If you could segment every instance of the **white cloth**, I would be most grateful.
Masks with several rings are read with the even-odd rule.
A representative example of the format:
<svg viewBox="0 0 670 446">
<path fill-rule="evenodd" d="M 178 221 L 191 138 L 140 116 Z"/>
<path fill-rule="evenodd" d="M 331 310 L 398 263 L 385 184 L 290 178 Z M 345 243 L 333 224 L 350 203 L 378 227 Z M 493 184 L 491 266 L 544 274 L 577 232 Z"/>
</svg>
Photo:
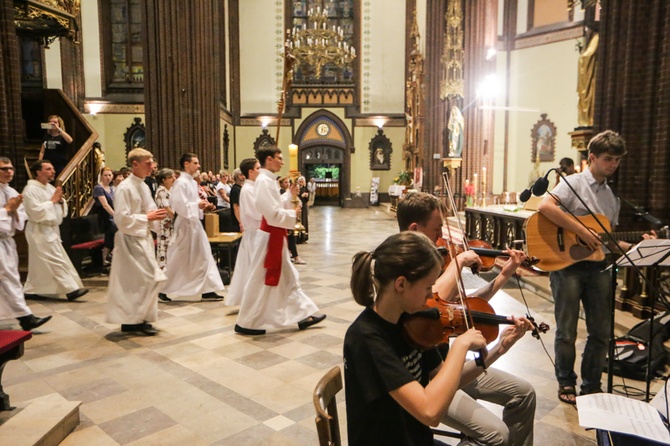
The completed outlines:
<svg viewBox="0 0 670 446">
<path fill-rule="evenodd" d="M 15 230 L 23 230 L 27 217 L 23 204 L 18 208 L 15 215 L 11 215 L 6 211 L 5 207 L 9 199 L 17 196 L 18 192 L 6 184 L 0 182 L 0 319 L 16 318 L 33 314 L 25 302 L 18 267 L 18 256 L 15 242 L 13 238 Z"/>
<path fill-rule="evenodd" d="M 243 297 L 245 288 L 249 279 L 249 275 L 253 257 L 258 249 L 259 231 L 262 216 L 257 209 L 255 203 L 255 182 L 247 179 L 241 189 L 239 206 L 240 210 L 240 217 L 242 225 L 245 229 L 240 244 L 235 264 L 235 268 L 226 299 L 227 305 L 240 305 Z"/>
<path fill-rule="evenodd" d="M 317 312 L 319 308 L 304 292 L 301 288 L 297 271 L 290 261 L 290 255 L 285 241 L 282 251 L 282 265 L 278 286 L 265 286 L 266 271 L 264 264 L 269 237 L 269 233 L 259 230 L 257 248 L 252 256 L 248 279 L 238 314 L 237 324 L 243 328 L 256 329 L 270 329 L 286 327 L 295 324 Z M 283 200 L 274 173 L 262 168 L 255 182 L 255 205 L 269 225 L 289 229 L 294 227 L 297 215 L 293 209 L 289 209 L 292 205 L 288 199 Z"/>
<path fill-rule="evenodd" d="M 231 188 L 228 184 L 224 184 L 223 182 L 219 182 L 215 187 L 216 194 L 217 200 L 217 206 L 226 209 L 230 209 L 230 203 L 224 200 L 221 194 L 220 190 L 223 189 L 224 193 L 228 198 L 230 196 Z"/>
<path fill-rule="evenodd" d="M 201 221 L 205 215 L 199 205 L 198 186 L 190 175 L 184 172 L 175 182 L 170 192 L 170 206 L 177 216 L 174 225 L 174 232 L 167 251 L 167 265 L 165 269 L 167 279 L 161 291 L 169 296 L 184 297 L 200 295 L 210 292 L 224 291 L 224 286 L 216 263 L 212 255 L 211 247 Z"/>
<path fill-rule="evenodd" d="M 54 204 L 51 199 L 56 190 L 54 186 L 50 184 L 45 185 L 35 180 L 29 180 L 23 191 L 25 209 L 28 216 L 25 233 L 29 248 L 29 262 L 27 279 L 24 288 L 24 293 L 29 294 L 52 295 L 63 294 L 72 292 L 84 287 L 71 261 L 62 245 L 59 227 L 67 213 L 67 204 Z"/>
<path fill-rule="evenodd" d="M 115 212 L 115 222 L 118 228 L 115 238 L 115 244 L 109 281 L 107 299 L 106 322 L 118 324 L 136 324 L 157 321 L 157 299 L 159 286 L 166 278 L 156 261 L 153 238 L 150 229 L 157 233 L 161 221 L 148 222 L 146 213 L 156 208 L 149 186 L 140 178 L 132 174 L 116 188 L 114 204 Z"/>
</svg>

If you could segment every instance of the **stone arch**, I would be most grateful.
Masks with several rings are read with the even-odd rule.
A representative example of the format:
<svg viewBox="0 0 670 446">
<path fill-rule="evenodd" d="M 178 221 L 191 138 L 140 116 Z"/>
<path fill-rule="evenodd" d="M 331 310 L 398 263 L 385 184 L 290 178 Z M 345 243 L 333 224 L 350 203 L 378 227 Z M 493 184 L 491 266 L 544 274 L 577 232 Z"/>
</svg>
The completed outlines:
<svg viewBox="0 0 670 446">
<path fill-rule="evenodd" d="M 344 122 L 330 111 L 322 109 L 314 112 L 305 119 L 294 134 L 293 141 L 298 147 L 298 170 L 306 173 L 308 164 L 315 163 L 341 164 L 339 183 L 339 206 L 344 207 L 346 198 L 350 197 L 351 153 L 353 149 L 352 137 Z"/>
</svg>

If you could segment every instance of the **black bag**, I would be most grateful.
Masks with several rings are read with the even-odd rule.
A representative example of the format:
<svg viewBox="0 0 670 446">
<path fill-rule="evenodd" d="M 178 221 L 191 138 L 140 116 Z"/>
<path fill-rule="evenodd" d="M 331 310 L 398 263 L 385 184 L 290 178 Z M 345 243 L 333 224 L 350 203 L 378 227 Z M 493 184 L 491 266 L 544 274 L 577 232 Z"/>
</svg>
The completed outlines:
<svg viewBox="0 0 670 446">
<path fill-rule="evenodd" d="M 646 320 L 637 324 L 622 337 L 615 339 L 613 370 L 613 374 L 624 377 L 641 381 L 645 381 L 646 377 L 648 354 L 645 346 L 649 338 L 651 320 Z M 653 317 L 653 336 L 651 344 L 651 368 L 650 372 L 652 376 L 664 369 L 665 361 L 665 349 L 663 344 L 670 336 L 670 313 L 666 312 Z"/>
</svg>

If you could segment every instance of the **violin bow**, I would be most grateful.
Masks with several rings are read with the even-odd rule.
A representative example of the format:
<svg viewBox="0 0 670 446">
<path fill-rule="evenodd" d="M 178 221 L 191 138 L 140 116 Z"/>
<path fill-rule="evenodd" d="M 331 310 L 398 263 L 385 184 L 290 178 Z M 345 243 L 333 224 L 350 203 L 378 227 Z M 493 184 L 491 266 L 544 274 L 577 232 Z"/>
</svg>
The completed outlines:
<svg viewBox="0 0 670 446">
<path fill-rule="evenodd" d="M 457 273 L 457 282 L 460 302 L 466 313 L 465 321 L 467 330 L 474 327 L 474 321 L 471 312 L 467 311 L 466 294 L 463 279 L 461 273 L 461 266 L 453 249 L 453 244 L 449 244 L 449 247 L 452 260 L 455 264 Z M 464 250 L 469 250 L 466 240 L 465 234 L 460 223 L 451 188 L 446 173 L 443 173 L 443 179 L 452 210 L 456 218 L 459 230 L 461 231 Z M 485 349 L 480 349 L 478 355 L 475 359 L 475 364 L 483 369 L 486 374 L 486 367 L 484 361 L 486 354 Z M 446 223 L 449 239 L 453 241 L 450 225 Z"/>
</svg>

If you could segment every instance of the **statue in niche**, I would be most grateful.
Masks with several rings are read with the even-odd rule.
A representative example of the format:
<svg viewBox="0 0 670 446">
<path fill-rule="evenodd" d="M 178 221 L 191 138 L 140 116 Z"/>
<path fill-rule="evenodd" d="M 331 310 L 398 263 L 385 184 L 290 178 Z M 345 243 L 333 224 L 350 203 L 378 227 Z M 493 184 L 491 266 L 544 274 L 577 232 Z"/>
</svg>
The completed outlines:
<svg viewBox="0 0 670 446">
<path fill-rule="evenodd" d="M 579 99 L 578 104 L 578 125 L 581 127 L 588 127 L 593 126 L 595 95 L 596 85 L 595 74 L 597 61 L 596 56 L 599 39 L 599 35 L 594 32 L 586 48 L 579 57 L 578 68 L 578 83 L 577 90 Z M 587 35 L 590 31 L 591 30 L 587 30 Z"/>
<path fill-rule="evenodd" d="M 449 144 L 448 157 L 461 157 L 463 146 L 464 118 L 459 108 L 455 104 L 451 108 L 448 124 L 449 136 Z"/>
</svg>

